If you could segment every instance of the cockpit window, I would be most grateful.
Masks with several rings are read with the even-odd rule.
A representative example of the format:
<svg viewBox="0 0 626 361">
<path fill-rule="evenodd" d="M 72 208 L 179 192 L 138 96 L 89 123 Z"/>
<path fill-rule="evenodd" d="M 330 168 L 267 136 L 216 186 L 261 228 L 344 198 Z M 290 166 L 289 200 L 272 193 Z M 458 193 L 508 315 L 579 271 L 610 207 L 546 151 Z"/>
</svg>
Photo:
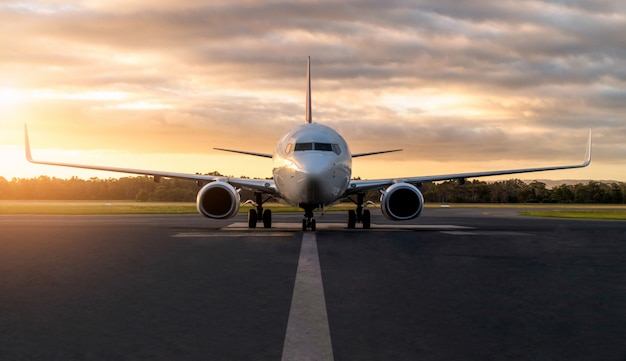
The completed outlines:
<svg viewBox="0 0 626 361">
<path fill-rule="evenodd" d="M 329 143 L 314 143 L 314 146 L 315 150 L 326 151 L 332 151 L 332 145 Z"/>
<path fill-rule="evenodd" d="M 313 150 L 320 151 L 331 151 L 339 155 L 342 152 L 338 144 L 324 143 L 310 142 L 312 143 L 295 143 L 295 151 L 309 151 Z"/>
<path fill-rule="evenodd" d="M 296 143 L 295 147 L 295 151 L 306 151 L 313 150 L 313 143 Z"/>
</svg>

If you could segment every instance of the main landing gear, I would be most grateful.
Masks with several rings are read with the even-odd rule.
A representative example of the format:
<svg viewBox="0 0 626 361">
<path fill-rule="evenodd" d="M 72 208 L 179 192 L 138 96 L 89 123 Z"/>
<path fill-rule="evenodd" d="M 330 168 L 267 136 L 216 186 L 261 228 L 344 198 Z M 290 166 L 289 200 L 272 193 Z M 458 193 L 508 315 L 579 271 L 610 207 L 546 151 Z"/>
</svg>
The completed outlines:
<svg viewBox="0 0 626 361">
<path fill-rule="evenodd" d="M 371 215 L 369 210 L 364 210 L 363 207 L 364 197 L 364 193 L 357 193 L 357 201 L 348 198 L 357 205 L 356 210 L 348 210 L 348 228 L 352 229 L 356 228 L 356 223 L 362 223 L 364 229 L 370 229 L 371 225 Z"/>
<path fill-rule="evenodd" d="M 256 199 L 255 203 L 256 205 L 256 209 L 250 209 L 248 213 L 248 224 L 249 228 L 256 228 L 258 222 L 263 222 L 264 228 L 271 228 L 272 220 L 272 213 L 270 209 L 263 210 L 263 204 L 272 197 L 269 197 L 263 201 L 261 192 L 255 192 Z"/>
<path fill-rule="evenodd" d="M 363 226 L 363 229 L 371 229 L 371 214 L 369 210 L 363 209 L 364 197 L 364 193 L 358 193 L 356 202 L 352 198 L 348 198 L 357 205 L 356 210 L 348 210 L 348 228 L 352 229 L 356 228 L 356 224 L 360 222 Z M 317 205 L 305 204 L 298 205 L 305 210 L 304 217 L 302 221 L 302 230 L 305 231 L 309 230 L 314 231 L 316 230 L 316 222 L 314 218 L 313 210 L 319 207 Z"/>
</svg>

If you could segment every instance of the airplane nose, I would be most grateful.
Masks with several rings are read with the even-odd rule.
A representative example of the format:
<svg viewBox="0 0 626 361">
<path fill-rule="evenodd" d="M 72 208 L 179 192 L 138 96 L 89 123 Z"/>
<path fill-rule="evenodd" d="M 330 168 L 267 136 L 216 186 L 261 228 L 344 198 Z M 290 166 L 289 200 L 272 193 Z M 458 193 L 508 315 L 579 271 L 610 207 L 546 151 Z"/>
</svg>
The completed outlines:
<svg viewBox="0 0 626 361">
<path fill-rule="evenodd" d="M 301 172 L 307 176 L 313 178 L 323 176 L 328 172 L 332 170 L 333 166 L 333 162 L 325 157 L 323 156 L 318 156 L 315 154 L 310 154 L 297 160 L 297 165 Z"/>
<path fill-rule="evenodd" d="M 328 191 L 328 183 L 333 174 L 333 162 L 322 157 L 312 154 L 309 156 L 298 158 L 298 166 L 301 180 L 303 183 L 301 189 L 301 197 L 306 200 L 307 203 L 321 203 Z"/>
<path fill-rule="evenodd" d="M 320 203 L 320 199 L 323 193 L 323 188 L 320 180 L 316 177 L 313 178 L 307 178 L 305 181 L 305 187 L 303 187 L 304 197 L 308 202 L 313 203 Z"/>
</svg>

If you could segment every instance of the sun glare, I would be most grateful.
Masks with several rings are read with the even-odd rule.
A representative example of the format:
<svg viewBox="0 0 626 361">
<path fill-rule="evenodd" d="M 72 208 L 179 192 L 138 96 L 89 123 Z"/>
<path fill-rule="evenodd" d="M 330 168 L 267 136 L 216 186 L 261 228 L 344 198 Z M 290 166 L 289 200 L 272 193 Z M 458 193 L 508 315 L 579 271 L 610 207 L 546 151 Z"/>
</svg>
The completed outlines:
<svg viewBox="0 0 626 361">
<path fill-rule="evenodd" d="M 4 108 L 8 108 L 20 104 L 24 99 L 23 95 L 19 91 L 9 88 L 0 88 L 0 107 Z"/>
<path fill-rule="evenodd" d="M 171 106 L 164 104 L 156 102 L 150 101 L 137 101 L 135 102 L 123 103 L 110 107 L 114 109 L 122 109 L 143 110 L 166 109 L 170 109 Z"/>
<path fill-rule="evenodd" d="M 129 93 L 118 91 L 79 91 L 75 92 L 52 89 L 32 89 L 27 91 L 10 88 L 0 88 L 0 107 L 5 108 L 14 107 L 30 101 L 64 99 L 77 100 L 101 101 L 106 102 L 123 101 L 129 99 Z"/>
</svg>

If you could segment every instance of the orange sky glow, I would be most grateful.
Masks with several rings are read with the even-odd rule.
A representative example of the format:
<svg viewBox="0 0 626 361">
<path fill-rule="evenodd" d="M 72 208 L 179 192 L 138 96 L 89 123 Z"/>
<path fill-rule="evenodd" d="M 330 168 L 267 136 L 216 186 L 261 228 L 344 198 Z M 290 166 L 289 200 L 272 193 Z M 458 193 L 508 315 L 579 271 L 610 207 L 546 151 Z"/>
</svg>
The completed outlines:
<svg viewBox="0 0 626 361">
<path fill-rule="evenodd" d="M 219 147 L 270 153 L 283 133 L 304 121 L 306 56 L 312 56 L 313 120 L 333 127 L 345 137 L 354 153 L 403 147 L 404 152 L 354 159 L 352 176 L 383 178 L 580 163 L 583 159 L 588 129 L 594 128 L 593 162 L 589 168 L 521 175 L 522 179 L 585 179 L 626 181 L 626 44 L 621 30 L 626 27 L 626 5 L 612 1 L 579 1 L 569 4 L 532 0 L 524 3 L 469 1 L 401 1 L 388 4 L 313 1 L 279 2 L 230 1 L 226 2 L 116 1 L 10 1 L 0 2 L 0 136 L 0 176 L 6 178 L 39 176 L 103 178 L 124 176 L 119 174 L 28 164 L 24 157 L 24 124 L 28 124 L 34 157 L 46 160 L 195 173 L 216 171 L 231 176 L 271 177 L 271 160 L 214 151 Z"/>
</svg>

